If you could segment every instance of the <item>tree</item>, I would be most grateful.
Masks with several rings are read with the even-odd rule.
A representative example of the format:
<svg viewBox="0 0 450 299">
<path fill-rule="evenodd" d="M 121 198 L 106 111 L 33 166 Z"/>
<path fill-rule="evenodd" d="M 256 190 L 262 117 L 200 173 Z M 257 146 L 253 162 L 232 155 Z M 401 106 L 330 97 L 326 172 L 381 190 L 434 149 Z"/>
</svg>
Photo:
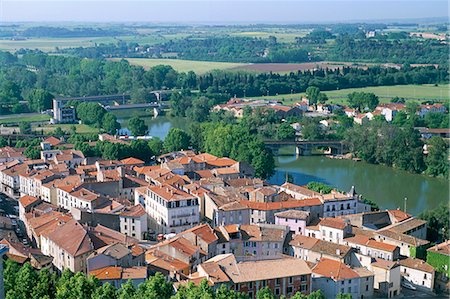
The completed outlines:
<svg viewBox="0 0 450 299">
<path fill-rule="evenodd" d="M 122 284 L 121 288 L 118 290 L 117 299 L 131 299 L 135 298 L 137 292 L 131 280 L 128 280 L 126 283 Z"/>
<path fill-rule="evenodd" d="M 328 96 L 324 93 L 319 93 L 318 99 L 317 99 L 319 103 L 324 104 L 328 101 Z"/>
<path fill-rule="evenodd" d="M 20 122 L 19 125 L 19 129 L 21 134 L 31 134 L 32 132 L 31 126 L 29 122 Z"/>
<path fill-rule="evenodd" d="M 442 176 L 448 179 L 449 171 L 448 150 L 448 146 L 444 139 L 440 137 L 433 137 L 427 142 L 428 150 L 428 154 L 425 161 L 427 166 L 426 173 L 432 176 Z"/>
<path fill-rule="evenodd" d="M 326 299 L 322 291 L 321 290 L 317 290 L 317 291 L 312 292 L 308 295 L 308 299 Z"/>
<path fill-rule="evenodd" d="M 272 291 L 272 290 L 268 287 L 267 286 L 263 288 L 258 290 L 256 294 L 256 298 L 259 299 L 274 299 L 276 298 Z"/>
<path fill-rule="evenodd" d="M 129 149 L 128 151 L 130 156 L 140 159 L 144 161 L 150 161 L 151 157 L 155 154 L 150 150 L 148 142 L 144 140 L 133 140 L 130 144 Z"/>
<path fill-rule="evenodd" d="M 22 100 L 21 91 L 21 90 L 20 86 L 16 83 L 12 81 L 8 80 L 1 80 L 3 81 L 0 86 L 0 105 L 13 105 L 17 103 Z"/>
<path fill-rule="evenodd" d="M 107 112 L 103 117 L 102 123 L 102 127 L 107 133 L 111 134 L 115 134 L 118 129 L 120 129 L 120 123 L 117 122 L 117 119 L 115 115 L 109 112 Z"/>
<path fill-rule="evenodd" d="M 33 287 L 33 298 L 53 298 L 56 290 L 56 285 L 55 285 L 57 274 L 51 275 L 48 269 L 44 268 L 38 272 L 37 284 Z"/>
<path fill-rule="evenodd" d="M 148 146 L 152 154 L 156 156 L 162 154 L 162 153 L 164 146 L 162 141 L 157 137 L 154 137 L 148 141 Z"/>
<path fill-rule="evenodd" d="M 192 106 L 187 110 L 186 115 L 186 116 L 195 121 L 200 122 L 206 121 L 208 118 L 209 112 L 211 108 L 212 104 L 210 100 L 206 97 L 202 96 L 203 97 L 196 98 L 192 100 Z"/>
<path fill-rule="evenodd" d="M 92 125 L 100 129 L 103 118 L 103 117 L 106 112 L 106 110 L 97 103 L 89 102 L 82 102 L 77 106 L 76 110 L 78 118 L 85 124 L 90 125 Z"/>
<path fill-rule="evenodd" d="M 404 126 L 409 123 L 408 122 L 408 121 L 406 112 L 402 111 L 398 111 L 394 117 L 392 121 L 392 124 L 398 126 Z"/>
<path fill-rule="evenodd" d="M 306 140 L 319 140 L 324 138 L 324 133 L 322 128 L 318 123 L 311 121 L 307 121 L 303 126 L 301 130 L 302 137 Z"/>
<path fill-rule="evenodd" d="M 168 133 L 168 134 L 164 140 L 164 146 L 166 150 L 170 152 L 173 151 L 177 151 L 183 149 L 188 149 L 190 142 L 190 138 L 188 134 L 184 131 L 180 129 L 176 128 L 171 128 Z"/>
<path fill-rule="evenodd" d="M 13 298 L 22 299 L 33 298 L 33 287 L 36 286 L 38 279 L 37 275 L 35 271 L 29 263 L 25 263 L 20 269 L 20 270 L 17 274 L 15 282 L 14 291 L 14 297 L 10 297 Z"/>
<path fill-rule="evenodd" d="M 293 140 L 295 137 L 296 132 L 295 130 L 289 123 L 285 122 L 278 127 L 278 128 L 276 132 L 276 136 L 277 140 Z"/>
<path fill-rule="evenodd" d="M 319 98 L 320 90 L 318 87 L 313 86 L 309 86 L 306 90 L 306 93 L 308 100 L 309 98 L 310 104 L 315 104 L 317 103 Z"/>
<path fill-rule="evenodd" d="M 190 108 L 192 104 L 192 100 L 190 95 L 189 92 L 173 92 L 170 98 L 171 115 L 175 116 L 179 116 L 184 117 L 186 116 L 186 111 Z"/>
<path fill-rule="evenodd" d="M 30 110 L 34 111 L 39 112 L 52 108 L 52 105 L 53 95 L 44 89 L 38 88 L 39 89 L 34 89 L 29 92 L 27 97 L 28 103 Z"/>
<path fill-rule="evenodd" d="M 106 283 L 101 286 L 96 288 L 92 295 L 91 299 L 116 299 L 117 297 L 116 290 L 110 283 Z"/>
<path fill-rule="evenodd" d="M 128 128 L 131 132 L 133 136 L 140 136 L 145 135 L 148 129 L 147 125 L 145 124 L 144 120 L 143 120 L 137 116 L 135 116 L 131 118 L 128 123 Z"/>
<path fill-rule="evenodd" d="M 63 137 L 65 134 L 65 132 L 61 129 L 62 128 L 58 126 L 55 130 L 52 135 L 56 137 Z"/>
<path fill-rule="evenodd" d="M 349 93 L 348 98 L 349 106 L 353 108 L 357 109 L 362 112 L 363 111 L 368 111 L 366 110 L 372 111 L 378 106 L 379 102 L 379 100 L 377 96 L 373 93 L 358 92 L 354 92 L 350 94 Z"/>
<path fill-rule="evenodd" d="M 25 149 L 24 154 L 27 158 L 32 159 L 39 159 L 40 157 L 40 151 L 39 147 L 35 146 L 30 146 Z"/>
<path fill-rule="evenodd" d="M 14 298 L 14 291 L 16 284 L 16 278 L 20 269 L 20 268 L 19 264 L 18 264 L 11 259 L 7 259 L 4 264 L 4 284 L 5 294 L 7 294 L 11 291 L 13 293 L 12 298 Z"/>
<path fill-rule="evenodd" d="M 162 299 L 169 299 L 173 293 L 173 288 L 172 283 L 167 281 L 164 275 L 158 272 L 153 276 L 149 277 L 145 282 L 140 284 L 138 288 L 137 294 L 137 298 Z"/>
<path fill-rule="evenodd" d="M 447 203 L 442 203 L 434 209 L 428 210 L 421 213 L 418 217 L 423 220 L 427 221 L 427 240 L 434 242 L 438 242 L 444 240 L 448 240 L 450 237 L 449 222 L 448 220 L 450 216 L 450 205 L 447 201 Z"/>
<path fill-rule="evenodd" d="M 448 128 L 449 126 L 449 115 L 447 114 L 435 112 L 430 112 L 425 115 L 424 120 L 427 127 L 432 128 Z"/>
<path fill-rule="evenodd" d="M 329 194 L 335 188 L 333 188 L 330 186 L 320 182 L 310 182 L 307 184 L 307 188 L 316 192 L 324 194 Z"/>
</svg>

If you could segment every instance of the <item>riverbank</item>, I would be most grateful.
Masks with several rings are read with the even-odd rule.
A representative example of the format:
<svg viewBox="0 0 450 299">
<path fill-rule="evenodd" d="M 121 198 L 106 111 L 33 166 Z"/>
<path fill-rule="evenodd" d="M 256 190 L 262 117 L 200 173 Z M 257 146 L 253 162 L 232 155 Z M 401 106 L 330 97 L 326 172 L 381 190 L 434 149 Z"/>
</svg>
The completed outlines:
<svg viewBox="0 0 450 299">
<path fill-rule="evenodd" d="M 295 184 L 304 185 L 311 181 L 317 181 L 325 183 L 346 191 L 355 186 L 357 192 L 374 201 L 383 209 L 403 208 L 405 196 L 407 199 L 407 211 L 415 215 L 425 210 L 435 208 L 442 202 L 448 201 L 449 195 L 448 181 L 444 179 L 434 178 L 423 175 L 415 174 L 381 165 L 376 165 L 349 160 L 329 159 L 323 156 L 294 157 L 296 156 L 276 156 L 276 172 L 269 182 L 275 184 L 280 184 L 284 183 L 287 171 L 293 178 Z"/>
<path fill-rule="evenodd" d="M 442 202 L 447 202 L 449 197 L 449 187 L 448 180 L 411 173 L 386 166 L 370 164 L 363 161 L 359 162 L 345 159 L 330 159 L 323 156 L 305 156 L 295 157 L 293 148 L 285 147 L 280 150 L 280 156 L 275 157 L 276 165 L 276 172 L 268 182 L 275 184 L 280 184 L 284 183 L 287 171 L 293 177 L 296 184 L 303 185 L 311 181 L 317 181 L 325 183 L 346 191 L 355 186 L 357 192 L 374 201 L 383 209 L 404 208 L 404 197 L 408 198 L 407 203 L 407 211 L 415 215 L 425 210 L 435 208 Z M 164 139 L 171 127 L 181 128 L 186 130 L 191 122 L 185 118 L 174 118 L 166 116 L 154 118 L 146 118 L 145 121 L 149 128 L 150 135 Z"/>
</svg>

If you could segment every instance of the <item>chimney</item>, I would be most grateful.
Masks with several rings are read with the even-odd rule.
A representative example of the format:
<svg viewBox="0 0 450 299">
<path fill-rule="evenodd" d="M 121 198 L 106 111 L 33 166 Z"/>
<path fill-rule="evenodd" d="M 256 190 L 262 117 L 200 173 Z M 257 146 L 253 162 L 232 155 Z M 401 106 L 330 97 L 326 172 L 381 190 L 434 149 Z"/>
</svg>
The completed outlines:
<svg viewBox="0 0 450 299">
<path fill-rule="evenodd" d="M 341 253 L 340 249 L 336 249 L 336 255 L 338 255 L 338 257 Z"/>
</svg>

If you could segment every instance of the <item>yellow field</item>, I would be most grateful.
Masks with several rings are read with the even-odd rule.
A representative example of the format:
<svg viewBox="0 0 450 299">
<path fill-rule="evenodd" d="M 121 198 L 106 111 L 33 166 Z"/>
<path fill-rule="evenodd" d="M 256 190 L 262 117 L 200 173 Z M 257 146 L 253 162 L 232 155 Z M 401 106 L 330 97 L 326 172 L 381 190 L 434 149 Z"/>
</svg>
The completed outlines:
<svg viewBox="0 0 450 299">
<path fill-rule="evenodd" d="M 144 67 L 146 69 L 159 65 L 169 65 L 175 69 L 176 71 L 183 72 L 193 71 L 198 74 L 203 74 L 213 70 L 220 70 L 233 68 L 245 65 L 240 63 L 217 62 L 199 61 L 195 61 L 176 59 L 158 59 L 136 58 L 129 58 L 125 60 L 128 60 L 132 65 L 136 65 Z M 119 59 L 111 59 L 114 60 L 121 60 Z"/>
</svg>

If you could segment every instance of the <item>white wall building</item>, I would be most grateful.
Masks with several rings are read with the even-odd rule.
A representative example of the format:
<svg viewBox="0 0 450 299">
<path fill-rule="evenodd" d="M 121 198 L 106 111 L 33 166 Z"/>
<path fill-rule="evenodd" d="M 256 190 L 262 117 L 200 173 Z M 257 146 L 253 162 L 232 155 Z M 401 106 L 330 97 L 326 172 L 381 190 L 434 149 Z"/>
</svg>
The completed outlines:
<svg viewBox="0 0 450 299">
<path fill-rule="evenodd" d="M 191 227 L 199 224 L 200 218 L 200 211 L 198 198 L 181 190 L 169 185 L 164 185 L 160 186 L 150 186 L 136 189 L 135 194 L 135 204 L 143 204 L 144 208 L 150 219 L 150 227 L 160 233 L 179 233 Z"/>
</svg>

